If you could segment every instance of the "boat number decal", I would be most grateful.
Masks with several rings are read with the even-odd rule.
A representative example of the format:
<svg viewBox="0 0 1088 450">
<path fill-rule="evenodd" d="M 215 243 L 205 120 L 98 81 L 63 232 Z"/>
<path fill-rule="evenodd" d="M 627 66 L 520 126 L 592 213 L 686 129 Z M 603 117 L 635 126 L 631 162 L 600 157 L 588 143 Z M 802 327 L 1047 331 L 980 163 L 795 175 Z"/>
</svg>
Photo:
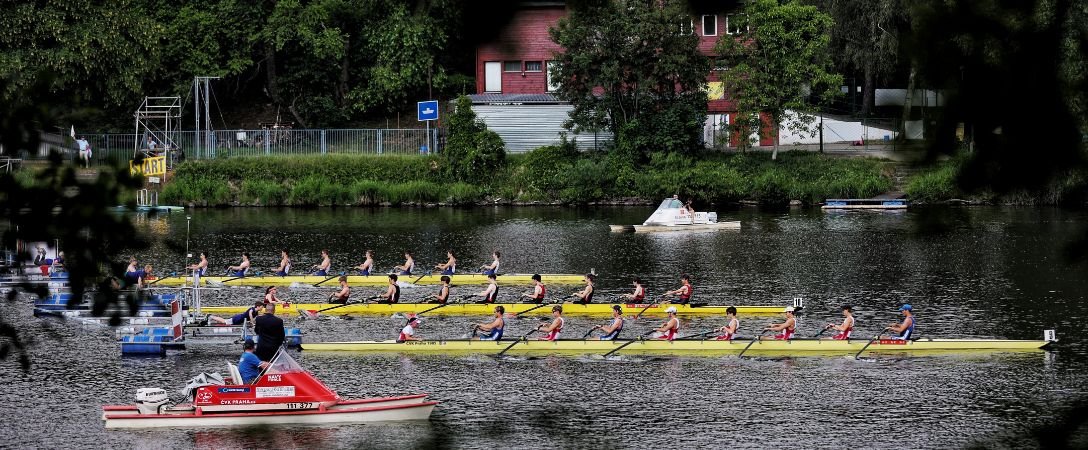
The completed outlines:
<svg viewBox="0 0 1088 450">
<path fill-rule="evenodd" d="M 274 386 L 270 387 L 256 387 L 256 398 L 281 397 L 288 397 L 295 396 L 295 386 Z"/>
<path fill-rule="evenodd" d="M 445 341 L 406 341 L 402 344 L 409 345 L 445 345 Z"/>
<path fill-rule="evenodd" d="M 879 339 L 879 344 L 884 345 L 905 345 L 908 341 L 893 339 L 881 339 L 880 341 Z"/>
<path fill-rule="evenodd" d="M 281 375 L 275 374 L 270 374 L 272 375 L 268 375 L 268 381 L 273 382 L 280 382 L 281 380 Z"/>
<path fill-rule="evenodd" d="M 304 402 L 302 403 L 286 403 L 287 409 L 314 409 L 314 403 L 310 402 Z"/>
<path fill-rule="evenodd" d="M 657 308 L 661 306 L 658 304 L 639 304 L 629 303 L 624 305 L 627 308 L 644 308 L 648 307 Z"/>
<path fill-rule="evenodd" d="M 246 393 L 250 392 L 250 387 L 222 387 L 218 389 L 218 393 Z"/>
</svg>

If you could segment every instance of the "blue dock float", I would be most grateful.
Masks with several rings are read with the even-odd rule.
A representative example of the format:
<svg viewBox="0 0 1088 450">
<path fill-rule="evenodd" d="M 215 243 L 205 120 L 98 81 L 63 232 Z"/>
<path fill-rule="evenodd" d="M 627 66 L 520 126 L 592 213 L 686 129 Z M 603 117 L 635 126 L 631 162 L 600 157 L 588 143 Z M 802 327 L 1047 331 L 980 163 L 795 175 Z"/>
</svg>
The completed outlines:
<svg viewBox="0 0 1088 450">
<path fill-rule="evenodd" d="M 239 351 L 241 350 L 240 341 L 246 337 L 258 341 L 257 336 L 248 336 L 245 332 L 219 333 L 212 332 L 202 333 L 203 329 L 216 328 L 232 330 L 238 327 L 188 327 L 197 329 L 193 333 L 180 339 L 175 339 L 171 327 L 147 328 L 136 335 L 127 335 L 120 338 L 122 355 L 165 355 L 168 349 L 183 349 L 191 345 L 237 345 Z M 302 345 L 302 337 L 300 328 L 286 328 L 284 345 L 290 348 L 296 348 Z M 219 339 L 201 339 L 203 338 L 221 338 Z"/>
<path fill-rule="evenodd" d="M 907 209 L 909 205 L 908 199 L 890 199 L 872 198 L 870 199 L 827 199 L 821 209 L 827 210 L 830 209 L 882 209 L 886 210 Z"/>
</svg>

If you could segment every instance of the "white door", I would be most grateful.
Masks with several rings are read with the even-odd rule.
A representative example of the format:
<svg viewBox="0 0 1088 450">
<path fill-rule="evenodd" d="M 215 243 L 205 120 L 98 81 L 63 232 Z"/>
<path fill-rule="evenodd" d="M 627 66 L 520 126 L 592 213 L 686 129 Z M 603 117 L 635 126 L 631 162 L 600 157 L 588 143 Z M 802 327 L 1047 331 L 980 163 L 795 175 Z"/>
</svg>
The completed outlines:
<svg viewBox="0 0 1088 450">
<path fill-rule="evenodd" d="M 485 62 L 485 92 L 502 92 L 501 77 L 502 71 L 500 62 Z"/>
</svg>

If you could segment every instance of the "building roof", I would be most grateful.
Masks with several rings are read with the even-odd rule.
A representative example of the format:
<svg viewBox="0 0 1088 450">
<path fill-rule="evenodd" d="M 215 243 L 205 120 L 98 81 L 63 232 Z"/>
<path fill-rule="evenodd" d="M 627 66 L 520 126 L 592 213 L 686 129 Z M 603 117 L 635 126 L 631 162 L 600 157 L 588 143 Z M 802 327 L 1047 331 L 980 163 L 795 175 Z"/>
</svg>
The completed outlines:
<svg viewBox="0 0 1088 450">
<path fill-rule="evenodd" d="M 487 93 L 485 94 L 473 94 L 468 96 L 473 104 L 566 104 L 567 102 L 561 100 L 554 95 L 545 93 L 543 94 L 505 94 Z"/>
</svg>

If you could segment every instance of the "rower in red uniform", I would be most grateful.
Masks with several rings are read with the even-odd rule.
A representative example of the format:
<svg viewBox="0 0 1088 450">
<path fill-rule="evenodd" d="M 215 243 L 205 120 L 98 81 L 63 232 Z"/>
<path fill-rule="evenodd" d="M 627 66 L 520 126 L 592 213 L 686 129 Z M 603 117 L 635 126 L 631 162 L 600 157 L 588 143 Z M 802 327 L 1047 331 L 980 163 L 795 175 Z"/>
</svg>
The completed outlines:
<svg viewBox="0 0 1088 450">
<path fill-rule="evenodd" d="M 530 299 L 530 303 L 536 303 L 538 304 L 543 303 L 546 296 L 546 288 L 541 279 L 541 275 L 535 273 L 531 278 L 534 284 L 533 294 L 522 294 L 522 296 Z"/>
<path fill-rule="evenodd" d="M 480 303 L 490 304 L 491 303 L 495 303 L 497 299 L 497 283 L 496 276 L 493 274 L 487 275 L 489 283 L 486 289 L 474 295 L 479 296 L 484 298 Z"/>
<path fill-rule="evenodd" d="M 634 289 L 633 293 L 627 294 L 623 294 L 623 297 L 628 299 L 635 303 L 643 301 L 645 297 L 645 289 L 642 285 L 641 278 L 635 277 L 632 282 Z"/>
<path fill-rule="evenodd" d="M 538 326 L 537 330 L 545 332 L 545 335 L 539 339 L 541 340 L 553 341 L 557 340 L 563 328 L 565 321 L 562 315 L 562 305 L 554 305 L 552 308 L 553 321 L 551 323 Z"/>
<path fill-rule="evenodd" d="M 848 340 L 851 336 L 852 331 L 855 325 L 855 319 L 853 315 L 852 306 L 848 304 L 841 306 L 842 315 L 844 315 L 844 319 L 841 325 L 836 325 L 829 322 L 824 329 L 834 329 L 840 332 L 836 334 L 831 339 L 840 340 Z"/>
<path fill-rule="evenodd" d="M 415 336 L 415 331 L 422 321 L 417 316 L 413 316 L 408 319 L 407 323 L 398 336 L 397 343 L 402 343 L 409 341 L 422 340 Z"/>
<path fill-rule="evenodd" d="M 777 324 L 768 324 L 766 330 L 777 332 L 778 334 L 774 335 L 774 339 L 779 340 L 789 340 L 793 338 L 796 326 L 796 321 L 793 314 L 795 309 L 793 306 L 787 306 L 784 311 L 786 319 L 783 323 Z"/>
<path fill-rule="evenodd" d="M 594 291 L 594 286 L 595 274 L 587 274 L 583 277 L 586 283 L 586 287 L 582 291 L 571 294 L 579 299 L 578 303 L 584 304 L 588 304 L 592 302 Z"/>
<path fill-rule="evenodd" d="M 652 330 L 656 332 L 655 338 L 671 341 L 675 339 L 680 327 L 680 321 L 676 316 L 677 310 L 675 307 L 671 306 L 666 309 L 668 317 L 667 321 L 660 327 Z"/>
<path fill-rule="evenodd" d="M 665 293 L 664 295 L 669 296 L 674 295 L 678 297 L 674 303 L 683 304 L 687 304 L 690 300 L 693 293 L 693 286 L 691 285 L 690 276 L 686 273 L 681 275 L 682 286 L 679 288 Z"/>
<path fill-rule="evenodd" d="M 737 309 L 733 306 L 731 306 L 726 309 L 726 317 L 728 321 L 727 325 L 715 330 L 724 333 L 715 338 L 718 340 L 733 340 L 736 336 L 739 326 L 739 321 L 736 316 L 737 314 Z"/>
</svg>

